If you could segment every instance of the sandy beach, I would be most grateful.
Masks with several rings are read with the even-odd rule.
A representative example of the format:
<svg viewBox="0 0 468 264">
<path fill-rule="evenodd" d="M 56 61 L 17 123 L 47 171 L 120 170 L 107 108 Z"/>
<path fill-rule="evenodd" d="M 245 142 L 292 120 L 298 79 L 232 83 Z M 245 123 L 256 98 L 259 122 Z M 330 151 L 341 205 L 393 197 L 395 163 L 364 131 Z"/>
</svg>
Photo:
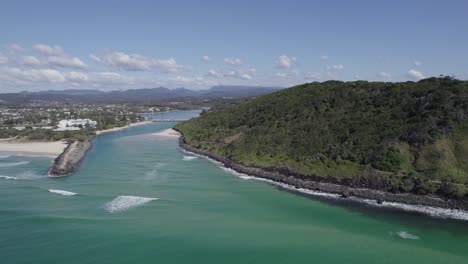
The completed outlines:
<svg viewBox="0 0 468 264">
<path fill-rule="evenodd" d="M 126 129 L 130 127 L 138 126 L 148 124 L 153 122 L 150 120 L 146 120 L 144 121 L 138 122 L 129 124 L 129 125 L 121 127 L 116 127 L 109 129 L 96 131 L 96 135 L 98 135 L 115 132 L 120 131 Z"/>
<path fill-rule="evenodd" d="M 150 134 L 154 136 L 171 137 L 179 137 L 182 135 L 179 132 L 171 128 L 154 133 Z"/>
<path fill-rule="evenodd" d="M 63 141 L 49 142 L 24 142 L 4 141 L 0 141 L 0 153 L 12 154 L 27 155 L 39 155 L 52 156 L 56 156 L 60 155 L 67 146 L 67 143 Z"/>
</svg>

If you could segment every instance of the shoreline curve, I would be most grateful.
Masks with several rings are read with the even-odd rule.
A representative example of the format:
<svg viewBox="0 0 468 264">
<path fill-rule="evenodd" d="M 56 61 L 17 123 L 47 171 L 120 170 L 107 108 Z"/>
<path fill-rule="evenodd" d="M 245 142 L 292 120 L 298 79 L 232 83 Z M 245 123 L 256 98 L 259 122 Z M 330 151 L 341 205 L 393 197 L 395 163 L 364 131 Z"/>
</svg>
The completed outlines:
<svg viewBox="0 0 468 264">
<path fill-rule="evenodd" d="M 260 168 L 247 166 L 237 163 L 225 157 L 206 151 L 198 149 L 186 143 L 182 132 L 176 129 L 181 135 L 179 142 L 179 146 L 185 151 L 208 158 L 216 162 L 220 163 L 226 168 L 232 170 L 237 173 L 271 183 L 292 191 L 297 191 L 303 193 L 314 192 L 320 194 L 317 196 L 326 196 L 334 198 L 341 198 L 377 206 L 385 206 L 408 211 L 414 211 L 430 215 L 432 209 L 437 210 L 442 210 L 442 216 L 460 220 L 468 220 L 468 204 L 462 201 L 450 199 L 445 199 L 431 195 L 419 195 L 408 193 L 390 193 L 382 191 L 365 188 L 357 188 L 325 182 L 295 178 L 294 176 L 282 174 L 276 171 L 268 171 Z"/>
</svg>

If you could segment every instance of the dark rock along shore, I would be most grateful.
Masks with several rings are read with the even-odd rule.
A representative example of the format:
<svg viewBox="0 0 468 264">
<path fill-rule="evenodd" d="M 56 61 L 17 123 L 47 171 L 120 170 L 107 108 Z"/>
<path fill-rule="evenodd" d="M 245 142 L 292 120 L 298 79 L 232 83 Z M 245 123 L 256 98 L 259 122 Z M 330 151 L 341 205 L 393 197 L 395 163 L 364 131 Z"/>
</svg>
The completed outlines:
<svg viewBox="0 0 468 264">
<path fill-rule="evenodd" d="M 54 177 L 59 177 L 68 176 L 72 174 L 76 169 L 79 164 L 85 156 L 88 151 L 92 145 L 92 139 L 88 139 L 82 142 L 77 141 L 70 143 L 62 153 L 55 159 L 53 164 L 49 172 L 49 176 Z"/>
<path fill-rule="evenodd" d="M 468 203 L 462 200 L 446 199 L 432 195 L 418 195 L 410 193 L 391 193 L 372 189 L 362 188 L 355 188 L 347 186 L 313 180 L 310 180 L 291 175 L 284 174 L 276 171 L 270 171 L 260 168 L 242 165 L 223 156 L 195 148 L 186 143 L 182 132 L 177 130 L 182 135 L 179 139 L 179 146 L 185 150 L 211 158 L 222 163 L 227 167 L 232 169 L 238 172 L 266 179 L 300 188 L 328 193 L 339 194 L 345 199 L 352 196 L 357 198 L 374 200 L 379 203 L 386 202 L 391 202 L 403 204 L 419 205 L 451 209 L 455 209 L 468 211 Z"/>
</svg>

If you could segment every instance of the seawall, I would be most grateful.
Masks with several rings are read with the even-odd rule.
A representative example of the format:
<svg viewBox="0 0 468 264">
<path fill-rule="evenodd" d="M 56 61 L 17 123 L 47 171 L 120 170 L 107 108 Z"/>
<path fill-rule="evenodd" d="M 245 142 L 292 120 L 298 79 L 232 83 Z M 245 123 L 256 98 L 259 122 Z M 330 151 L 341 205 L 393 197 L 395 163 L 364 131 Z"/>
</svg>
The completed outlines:
<svg viewBox="0 0 468 264">
<path fill-rule="evenodd" d="M 49 171 L 49 177 L 62 177 L 71 175 L 77 168 L 79 164 L 83 159 L 91 147 L 92 145 L 92 138 L 89 138 L 84 141 L 75 141 L 69 144 L 63 152 L 55 159 L 53 164 Z"/>
</svg>

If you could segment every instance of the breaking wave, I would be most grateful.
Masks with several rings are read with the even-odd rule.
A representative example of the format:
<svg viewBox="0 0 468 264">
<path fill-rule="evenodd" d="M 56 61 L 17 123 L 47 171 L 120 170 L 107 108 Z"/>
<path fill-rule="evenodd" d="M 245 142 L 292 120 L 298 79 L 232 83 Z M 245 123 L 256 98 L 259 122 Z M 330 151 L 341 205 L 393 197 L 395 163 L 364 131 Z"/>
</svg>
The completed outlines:
<svg viewBox="0 0 468 264">
<path fill-rule="evenodd" d="M 0 159 L 4 159 L 9 157 L 12 155 L 0 155 Z"/>
<path fill-rule="evenodd" d="M 395 233 L 400 237 L 404 239 L 416 240 L 420 238 L 419 237 L 415 235 L 409 233 L 405 231 L 402 231 Z"/>
<path fill-rule="evenodd" d="M 61 190 L 51 189 L 47 190 L 51 193 L 53 193 L 65 196 L 72 196 L 77 194 L 77 193 Z"/>
<path fill-rule="evenodd" d="M 447 219 L 446 218 L 468 221 L 468 211 L 459 210 L 455 209 L 450 209 L 434 207 L 422 205 L 414 205 L 406 204 L 391 202 L 384 202 L 381 204 L 377 203 L 377 201 L 368 199 L 364 199 L 353 197 L 348 198 L 350 199 L 359 202 L 365 203 L 375 207 L 390 208 L 398 209 L 403 211 L 421 213 L 432 217 L 441 218 Z"/>
<path fill-rule="evenodd" d="M 188 161 L 193 160 L 199 158 L 195 156 L 184 156 L 183 159 L 184 161 Z"/>
<path fill-rule="evenodd" d="M 158 200 L 158 198 L 141 197 L 135 196 L 119 196 L 117 197 L 111 201 L 105 204 L 104 209 L 109 212 L 113 213 L 115 212 L 119 212 L 127 210 L 131 208 L 139 206 L 151 201 Z"/>
<path fill-rule="evenodd" d="M 8 176 L 0 175 L 0 178 L 10 180 L 15 180 L 19 179 L 19 178 L 11 176 Z"/>
<path fill-rule="evenodd" d="M 156 168 L 152 170 L 145 173 L 144 178 L 144 180 L 153 180 L 159 177 L 160 176 L 157 169 Z"/>
<path fill-rule="evenodd" d="M 35 172 L 31 171 L 26 171 L 14 176 L 0 175 L 0 178 L 11 180 L 33 180 L 47 177 L 45 176 L 36 174 Z"/>
<path fill-rule="evenodd" d="M 8 162 L 0 163 L 0 167 L 8 167 L 17 166 L 24 165 L 29 163 L 29 161 L 20 161 L 18 162 Z"/>
</svg>

